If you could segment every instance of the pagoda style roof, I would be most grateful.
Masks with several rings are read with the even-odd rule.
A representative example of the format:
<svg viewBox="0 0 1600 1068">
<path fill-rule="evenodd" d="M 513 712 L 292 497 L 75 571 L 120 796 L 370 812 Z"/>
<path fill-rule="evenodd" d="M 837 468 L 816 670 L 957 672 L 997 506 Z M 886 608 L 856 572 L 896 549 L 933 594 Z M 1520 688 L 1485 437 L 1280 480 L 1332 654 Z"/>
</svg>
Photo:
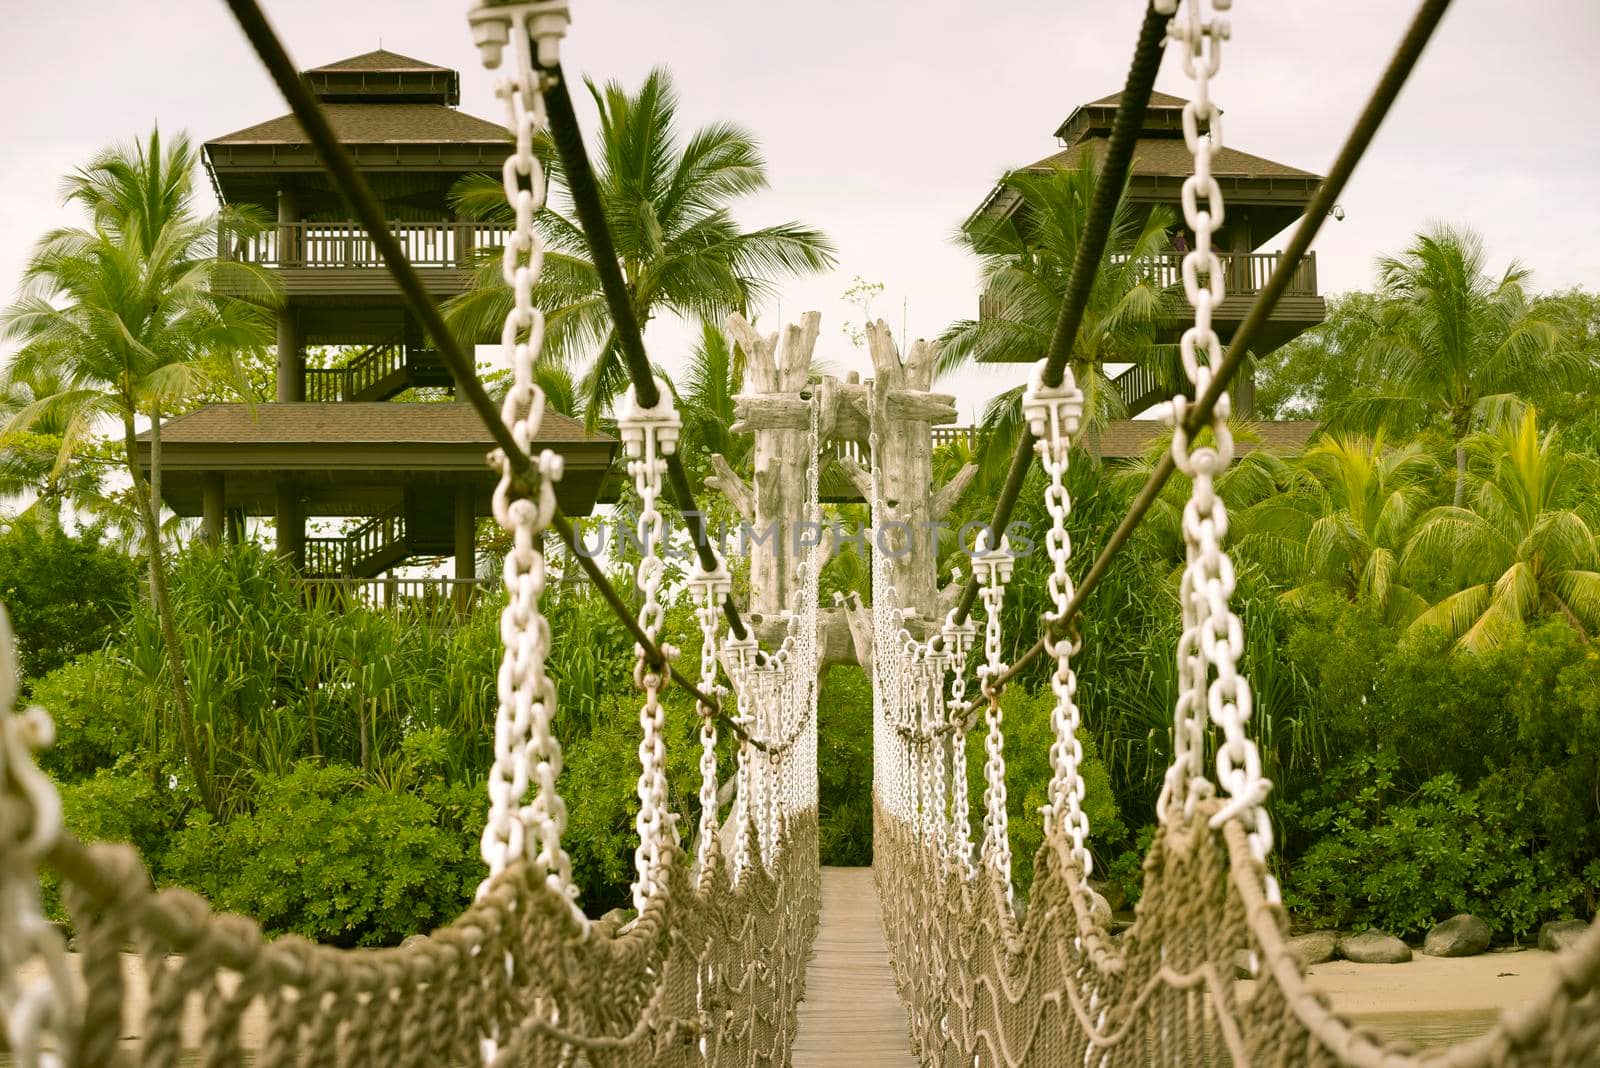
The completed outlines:
<svg viewBox="0 0 1600 1068">
<path fill-rule="evenodd" d="M 378 102 L 374 103 L 329 103 L 323 105 L 323 111 L 340 142 L 347 145 L 400 144 L 482 144 L 503 146 L 512 140 L 506 127 L 439 104 Z M 288 114 L 212 139 L 206 146 L 249 145 L 311 145 L 309 136 L 294 116 Z"/>
<path fill-rule="evenodd" d="M 441 65 L 380 49 L 301 71 L 301 77 L 318 100 L 335 135 L 385 203 L 396 201 L 419 218 L 447 218 L 447 191 L 452 182 L 467 172 L 498 172 L 514 141 L 505 126 L 459 111 L 459 72 Z M 302 192 L 301 218 L 348 217 L 348 207 L 323 175 L 323 164 L 309 136 L 292 114 L 284 114 L 208 140 L 204 146 L 205 162 L 219 196 L 228 203 L 253 204 L 273 212 L 278 190 L 290 184 Z"/>
<path fill-rule="evenodd" d="M 1158 138 L 1142 138 L 1136 142 L 1131 173 L 1135 176 L 1150 176 L 1184 178 L 1194 171 L 1193 156 L 1182 139 Z M 1224 146 L 1213 151 L 1212 173 L 1220 178 L 1288 178 L 1321 182 L 1321 177 L 1310 172 L 1235 149 Z M 1027 170 L 1044 170 L 1050 168 L 1070 168 L 1076 165 L 1086 152 L 1093 153 L 1097 160 L 1105 154 L 1108 140 L 1092 137 L 1028 165 Z"/>
<path fill-rule="evenodd" d="M 379 71 L 390 72 L 402 71 L 409 72 L 439 72 L 456 73 L 448 68 L 385 50 L 379 49 L 306 70 L 305 74 L 354 71 L 371 72 Z"/>
<path fill-rule="evenodd" d="M 1252 207 L 1257 242 L 1287 226 L 1302 212 L 1322 180 L 1318 174 L 1223 145 L 1214 152 L 1212 169 L 1229 203 Z M 1153 91 L 1135 147 L 1127 194 L 1129 201 L 1175 205 L 1179 203 L 1183 181 L 1193 172 L 1193 159 L 1184 140 L 1182 118 L 1187 99 Z M 1064 147 L 1021 169 L 1034 172 L 1073 168 L 1088 155 L 1103 160 L 1122 93 L 1118 92 L 1075 107 L 1054 133 Z M 968 220 L 986 219 L 1008 219 L 1022 202 L 1019 192 L 997 183 Z"/>
<path fill-rule="evenodd" d="M 202 484 L 209 475 L 228 478 L 230 496 L 260 512 L 270 512 L 274 484 L 286 478 L 303 484 L 321 514 L 360 514 L 375 499 L 395 493 L 401 484 L 445 478 L 471 480 L 486 495 L 497 479 L 484 460 L 496 443 L 471 404 L 451 402 L 413 403 L 398 402 L 346 403 L 279 402 L 255 404 L 212 404 L 173 419 L 162 427 L 163 498 L 179 515 L 199 514 Z M 585 430 L 580 422 L 547 409 L 531 449 L 549 448 L 564 456 L 565 475 L 557 487 L 558 501 L 570 515 L 588 514 L 599 495 L 619 443 L 611 436 Z M 148 430 L 138 438 L 139 463 L 149 468 L 150 439 Z"/>
</svg>

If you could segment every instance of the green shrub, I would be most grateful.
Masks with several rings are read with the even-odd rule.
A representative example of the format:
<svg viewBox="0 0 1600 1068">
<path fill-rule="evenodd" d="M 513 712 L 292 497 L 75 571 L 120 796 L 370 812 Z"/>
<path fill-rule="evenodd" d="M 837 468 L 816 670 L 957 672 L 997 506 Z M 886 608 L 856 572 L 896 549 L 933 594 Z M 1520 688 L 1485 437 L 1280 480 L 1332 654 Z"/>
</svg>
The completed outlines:
<svg viewBox="0 0 1600 1068">
<path fill-rule="evenodd" d="M 58 780 L 69 782 L 83 779 L 129 755 L 150 756 L 140 745 L 143 729 L 143 708 L 149 703 L 146 688 L 107 650 L 86 653 L 36 682 L 30 699 L 45 708 L 57 726 L 55 743 L 39 753 L 40 765 Z"/>
<path fill-rule="evenodd" d="M 216 907 L 255 916 L 270 933 L 290 932 L 337 945 L 387 945 L 449 921 L 467 904 L 482 873 L 475 837 L 440 825 L 440 811 L 424 797 L 364 784 L 359 770 L 346 766 L 319 767 L 303 762 L 283 777 L 263 777 L 257 784 L 254 811 L 219 824 L 200 812 L 173 839 L 165 864 L 170 879 L 204 894 Z"/>
<path fill-rule="evenodd" d="M 818 707 L 819 846 L 823 865 L 864 866 L 872 863 L 872 691 L 865 674 L 858 666 L 840 665 L 826 670 L 819 694 Z"/>
<path fill-rule="evenodd" d="M 79 654 L 102 647 L 132 603 L 136 582 L 136 562 L 102 542 L 103 530 L 94 526 L 74 536 L 52 526 L 18 519 L 0 527 L 0 602 L 6 605 L 16 637 L 24 688 Z"/>
<path fill-rule="evenodd" d="M 1526 935 L 1543 919 L 1569 913 L 1583 898 L 1585 877 L 1572 870 L 1543 838 L 1522 799 L 1523 787 L 1512 777 L 1491 777 L 1469 790 L 1449 771 L 1428 779 L 1414 795 L 1406 796 L 1397 786 L 1398 758 L 1389 753 L 1355 758 L 1338 769 L 1323 788 L 1279 810 L 1285 820 L 1299 822 L 1318 838 L 1289 869 L 1283 898 L 1291 911 L 1309 922 L 1339 927 L 1377 926 L 1401 935 L 1416 935 L 1456 912 L 1472 912 L 1501 934 Z M 1596 863 L 1587 878 L 1600 870 Z"/>
<path fill-rule="evenodd" d="M 1032 885 L 1034 858 L 1044 838 L 1039 808 L 1047 803 L 1049 783 L 1053 770 L 1049 752 L 1055 736 L 1051 721 L 1055 698 L 1049 688 L 1031 692 L 1015 685 L 1003 692 L 1001 699 L 1009 834 L 1013 857 L 1013 882 L 1020 893 Z M 1090 846 L 1100 870 L 1106 870 L 1116 845 L 1128 834 L 1111 790 L 1110 778 L 1090 736 L 1082 728 L 1077 735 L 1085 753 L 1079 768 L 1087 784 L 1083 807 L 1090 826 Z M 974 838 L 981 841 L 985 788 L 985 723 L 981 712 L 967 741 L 968 791 Z"/>
<path fill-rule="evenodd" d="M 115 767 L 103 767 L 82 780 L 58 784 L 65 826 L 82 841 L 130 842 L 138 850 L 147 867 L 159 878 L 170 832 L 178 822 L 184 801 L 179 792 L 134 768 L 130 759 Z M 48 871 L 43 882 L 46 913 L 57 919 L 65 918 L 59 904 L 59 879 Z"/>
</svg>

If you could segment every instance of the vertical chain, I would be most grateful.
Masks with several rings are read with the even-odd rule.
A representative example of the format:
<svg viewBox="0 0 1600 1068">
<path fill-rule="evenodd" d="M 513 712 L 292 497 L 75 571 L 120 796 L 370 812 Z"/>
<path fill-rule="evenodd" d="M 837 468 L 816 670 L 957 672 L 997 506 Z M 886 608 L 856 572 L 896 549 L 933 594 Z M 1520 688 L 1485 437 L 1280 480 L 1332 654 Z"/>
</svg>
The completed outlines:
<svg viewBox="0 0 1600 1068">
<path fill-rule="evenodd" d="M 1081 773 L 1082 747 L 1077 735 L 1080 719 L 1076 698 L 1077 682 L 1070 660 L 1077 650 L 1073 640 L 1050 641 L 1048 625 L 1064 619 L 1074 591 L 1068 568 L 1072 544 L 1065 524 L 1072 504 L 1065 484 L 1072 435 L 1077 434 L 1085 401 L 1069 369 L 1057 387 L 1047 386 L 1042 378 L 1046 360 L 1034 366 L 1021 408 L 1036 439 L 1036 451 L 1049 480 L 1043 498 L 1052 523 L 1045 542 L 1053 567 L 1046 586 L 1054 608 L 1046 616 L 1047 650 L 1057 662 L 1050 682 L 1055 699 L 1052 720 L 1054 739 L 1050 750 L 1052 773 L 1044 816 L 1047 831 L 1055 824 L 1071 838 L 1071 853 L 1086 876 L 1092 871 L 1092 858 L 1084 844 L 1090 827 L 1082 805 L 1087 789 Z"/>
<path fill-rule="evenodd" d="M 1253 707 L 1250 684 L 1237 670 L 1244 649 L 1242 624 L 1229 603 L 1235 587 L 1234 567 L 1222 547 L 1229 527 L 1225 504 L 1216 493 L 1216 482 L 1231 461 L 1234 445 L 1227 421 L 1231 410 L 1228 394 L 1221 394 L 1210 421 L 1211 444 L 1194 446 L 1183 427 L 1190 399 L 1180 392 L 1162 413 L 1174 430 L 1172 453 L 1176 467 L 1192 480 L 1191 494 L 1183 513 L 1186 560 L 1181 586 L 1183 628 L 1178 651 L 1180 689 L 1174 716 L 1174 760 L 1166 776 L 1159 805 L 1163 818 L 1173 820 L 1213 790 L 1202 768 L 1205 716 L 1223 731 L 1215 762 L 1217 780 L 1230 798 L 1213 819 L 1214 826 L 1236 817 L 1247 827 L 1252 854 L 1264 864 L 1272 846 L 1272 830 L 1262 805 L 1271 785 L 1262 775 L 1259 751 L 1245 730 Z M 1180 356 L 1196 397 L 1207 391 L 1224 354 L 1212 317 L 1225 296 L 1224 270 L 1211 239 L 1224 220 L 1223 196 L 1212 170 L 1213 155 L 1223 143 L 1220 109 L 1211 96 L 1211 79 L 1220 71 L 1221 43 L 1232 35 L 1229 20 L 1206 10 L 1205 0 L 1187 0 L 1186 16 L 1172 21 L 1168 36 L 1180 45 L 1185 73 L 1192 79 L 1194 95 L 1183 110 L 1184 136 L 1194 159 L 1194 172 L 1182 185 L 1183 216 L 1195 235 L 1194 247 L 1183 259 L 1184 292 L 1194 311 L 1194 323 L 1180 339 Z M 1277 882 L 1266 876 L 1268 899 L 1278 900 Z M 1212 12 L 1227 11 L 1231 0 L 1211 0 Z"/>
<path fill-rule="evenodd" d="M 985 663 L 979 670 L 981 689 L 986 701 L 985 823 L 982 856 L 984 862 L 1003 878 L 1008 902 L 1012 900 L 1011 865 L 1000 694 L 993 686 L 993 680 L 1003 672 L 1001 615 L 1006 585 L 1012 576 L 1014 561 L 1007 538 L 1001 535 L 998 546 L 992 546 L 993 532 L 985 528 L 978 533 L 972 565 L 975 579 L 980 583 L 980 596 L 985 608 Z"/>
<path fill-rule="evenodd" d="M 636 535 L 642 553 L 635 570 L 635 585 L 642 596 L 637 621 L 644 634 L 670 658 L 675 651 L 659 643 L 665 612 L 660 597 L 666 569 L 663 557 L 664 519 L 659 507 L 668 457 L 675 451 L 681 424 L 669 390 L 659 382 L 659 400 L 654 407 L 643 407 L 635 398 L 617 422 L 639 501 Z M 637 832 L 639 840 L 635 852 L 636 878 L 632 887 L 634 906 L 641 913 L 650 899 L 664 888 L 671 817 L 666 808 L 665 751 L 665 711 L 659 697 L 668 680 L 667 665 L 651 663 L 643 644 L 635 644 L 634 682 L 645 696 L 640 711 L 640 724 Z"/>
<path fill-rule="evenodd" d="M 544 449 L 537 458 L 537 487 L 521 486 L 508 457 L 498 448 L 488 458 L 500 477 L 493 496 L 493 516 L 514 542 L 503 567 L 508 600 L 499 625 L 505 650 L 497 680 L 498 699 L 494 760 L 489 773 L 490 809 L 480 848 L 490 873 L 478 890 L 481 897 L 493 876 L 526 853 L 529 834 L 538 838 L 537 860 L 551 886 L 568 900 L 575 918 L 585 924 L 562 841 L 567 809 L 556 788 L 562 761 L 560 745 L 551 732 L 556 693 L 546 671 L 551 629 L 539 606 L 547 575 L 540 537 L 555 512 L 554 484 L 562 475 L 562 457 Z M 544 260 L 544 243 L 533 218 L 544 206 L 547 179 L 532 144 L 547 123 L 534 56 L 551 63 L 567 24 L 564 4 L 545 4 L 476 9 L 470 16 L 488 68 L 500 66 L 500 47 L 511 38 L 515 65 L 497 83 L 496 92 L 505 102 L 515 148 L 502 167 L 503 189 L 516 221 L 502 251 L 502 275 L 514 298 L 502 330 L 502 349 L 512 371 L 512 382 L 502 406 L 502 417 L 520 449 L 527 453 L 543 418 L 544 396 L 532 379 L 546 330 L 543 313 L 531 302 Z M 524 802 L 530 783 L 535 790 L 531 802 Z"/>
<path fill-rule="evenodd" d="M 687 583 L 701 632 L 699 688 L 701 693 L 723 701 L 728 691 L 717 687 L 718 622 L 723 600 L 732 589 L 731 579 L 719 552 L 716 569 L 708 571 L 697 561 Z M 716 749 L 718 733 L 714 709 L 697 701 L 697 709 L 701 717 L 700 798 L 701 809 L 696 860 L 702 880 L 706 879 L 711 869 L 710 858 L 717 846 L 718 818 L 717 794 L 718 790 Z"/>
<path fill-rule="evenodd" d="M 736 886 L 748 870 L 750 863 L 747 834 L 752 818 L 753 766 L 755 758 L 747 737 L 755 726 L 753 669 L 756 653 L 756 643 L 752 633 L 741 638 L 730 635 L 724 642 L 727 670 L 735 696 L 737 712 L 736 721 L 745 733 L 736 752 L 735 777 L 735 796 L 730 818 L 734 831 L 731 879 Z"/>
<path fill-rule="evenodd" d="M 947 616 L 941 629 L 942 643 L 949 653 L 953 673 L 949 700 L 951 788 L 951 823 L 947 856 L 967 880 L 974 877 L 967 777 L 966 732 L 970 726 L 972 706 L 966 695 L 966 664 L 976 636 L 975 625 L 970 618 L 957 625 L 953 609 Z"/>
</svg>

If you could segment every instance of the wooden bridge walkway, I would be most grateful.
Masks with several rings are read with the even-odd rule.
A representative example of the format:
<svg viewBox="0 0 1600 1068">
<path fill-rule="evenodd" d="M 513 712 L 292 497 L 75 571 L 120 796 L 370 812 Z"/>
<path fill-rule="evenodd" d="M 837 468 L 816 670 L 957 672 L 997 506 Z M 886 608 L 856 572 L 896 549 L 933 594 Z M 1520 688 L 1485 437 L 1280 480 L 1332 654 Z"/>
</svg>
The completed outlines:
<svg viewBox="0 0 1600 1068">
<path fill-rule="evenodd" d="M 870 1065 L 874 1068 L 916 1068 L 916 1061 L 909 1052 L 907 1019 L 895 986 L 882 927 L 879 905 L 871 868 L 822 868 L 820 926 L 806 976 L 806 997 L 799 1007 L 798 1028 L 791 1061 L 793 1068 L 840 1068 Z"/>
</svg>

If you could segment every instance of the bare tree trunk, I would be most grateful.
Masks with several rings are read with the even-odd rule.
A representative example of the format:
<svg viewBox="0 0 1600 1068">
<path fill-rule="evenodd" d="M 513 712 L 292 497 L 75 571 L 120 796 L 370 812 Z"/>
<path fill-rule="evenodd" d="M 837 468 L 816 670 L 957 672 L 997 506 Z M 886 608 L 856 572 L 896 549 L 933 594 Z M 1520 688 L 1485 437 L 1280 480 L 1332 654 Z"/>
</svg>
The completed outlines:
<svg viewBox="0 0 1600 1068">
<path fill-rule="evenodd" d="M 163 550 L 160 533 L 158 505 L 151 499 L 151 485 L 147 484 L 137 462 L 136 432 L 131 408 L 123 413 L 126 460 L 133 487 L 136 505 L 146 529 L 152 599 L 165 646 L 186 760 L 190 765 L 202 803 L 213 816 L 219 813 L 207 769 L 202 759 L 186 684 L 186 668 L 166 581 Z M 153 484 L 159 485 L 159 415 L 152 423 L 152 459 Z"/>
</svg>

